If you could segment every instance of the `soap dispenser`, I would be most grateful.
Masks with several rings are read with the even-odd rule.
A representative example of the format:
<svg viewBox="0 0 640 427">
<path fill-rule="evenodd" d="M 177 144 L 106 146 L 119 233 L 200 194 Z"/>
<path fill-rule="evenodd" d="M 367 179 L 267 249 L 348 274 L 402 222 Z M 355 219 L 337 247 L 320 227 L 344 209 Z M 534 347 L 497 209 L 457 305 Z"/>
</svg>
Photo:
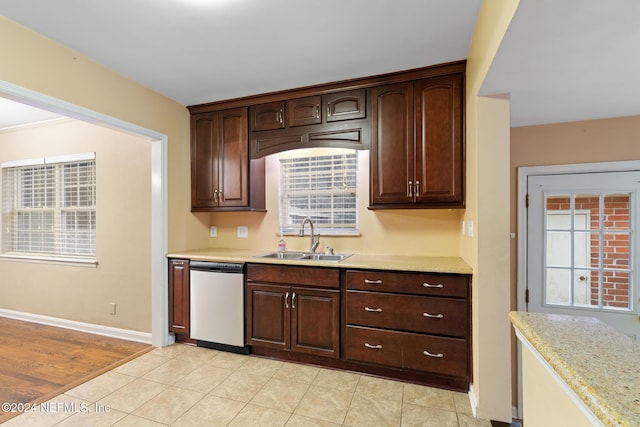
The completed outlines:
<svg viewBox="0 0 640 427">
<path fill-rule="evenodd" d="M 286 248 L 286 244 L 283 237 L 283 236 L 282 232 L 280 235 L 280 239 L 278 245 L 278 251 L 281 252 L 285 252 Z"/>
</svg>

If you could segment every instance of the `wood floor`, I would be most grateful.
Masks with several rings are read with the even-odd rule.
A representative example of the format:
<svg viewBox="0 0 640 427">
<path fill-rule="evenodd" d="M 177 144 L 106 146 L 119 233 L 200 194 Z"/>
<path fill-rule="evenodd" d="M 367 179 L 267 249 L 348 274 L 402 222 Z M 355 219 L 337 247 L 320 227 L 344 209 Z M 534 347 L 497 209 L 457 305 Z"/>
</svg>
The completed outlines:
<svg viewBox="0 0 640 427">
<path fill-rule="evenodd" d="M 152 349 L 150 345 L 91 334 L 12 319 L 0 317 L 0 403 L 16 403 L 43 402 Z M 18 414 L 0 412 L 0 424 Z"/>
</svg>

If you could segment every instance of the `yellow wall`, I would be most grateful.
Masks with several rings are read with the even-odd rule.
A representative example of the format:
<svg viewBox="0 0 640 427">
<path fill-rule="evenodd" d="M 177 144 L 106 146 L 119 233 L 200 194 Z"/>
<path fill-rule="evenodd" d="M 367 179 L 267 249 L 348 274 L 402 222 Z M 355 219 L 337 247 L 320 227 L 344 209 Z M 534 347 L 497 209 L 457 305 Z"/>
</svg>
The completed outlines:
<svg viewBox="0 0 640 427">
<path fill-rule="evenodd" d="M 510 306 L 510 286 L 508 269 L 510 250 L 508 213 L 506 207 L 509 203 L 509 172 L 506 166 L 509 160 L 509 98 L 487 98 L 478 96 L 480 88 L 502 39 L 519 4 L 519 0 L 483 1 L 468 56 L 466 90 L 467 190 L 467 209 L 464 216 L 465 225 L 472 221 L 474 225 L 474 235 L 465 234 L 461 241 L 461 255 L 472 267 L 474 271 L 472 293 L 473 373 L 472 391 L 476 401 L 476 412 L 479 417 L 507 422 L 511 420 L 511 373 L 508 367 L 511 335 L 508 317 Z"/>
<path fill-rule="evenodd" d="M 190 214 L 189 131 L 189 117 L 188 110 L 176 102 L 158 94 L 102 66 L 51 40 L 41 36 L 4 17 L 0 17 L 0 50 L 2 57 L 0 64 L 0 80 L 143 127 L 168 136 L 168 221 L 169 225 L 168 250 L 180 250 L 207 245 L 206 218 Z"/>
<path fill-rule="evenodd" d="M 545 427 L 560 424 L 564 427 L 581 427 L 593 425 L 594 416 L 587 417 L 584 411 L 589 410 L 577 405 L 568 393 L 568 386 L 564 385 L 565 389 L 560 385 L 561 380 L 556 373 L 550 373 L 551 367 L 544 368 L 549 364 L 534 350 L 529 348 L 530 344 L 526 345 L 522 344 L 523 395 L 523 419 L 527 427 Z"/>
<path fill-rule="evenodd" d="M 374 253 L 381 254 L 443 256 L 459 256 L 460 219 L 463 210 L 368 210 L 369 180 L 369 151 L 360 151 L 359 156 L 358 194 L 359 198 L 359 221 L 360 237 L 339 237 L 333 236 L 321 237 L 320 251 L 331 245 L 337 252 Z M 267 213 L 250 212 L 246 213 L 211 213 L 211 225 L 218 227 L 218 237 L 210 239 L 210 247 L 259 249 L 265 251 L 276 250 L 279 239 L 278 230 L 278 199 L 277 154 L 266 158 L 266 200 Z M 288 250 L 309 250 L 308 231 L 305 237 L 285 236 Z M 249 238 L 237 238 L 237 226 L 249 226 Z"/>
<path fill-rule="evenodd" d="M 98 264 L 97 268 L 5 260 L 0 260 L 0 292 L 2 296 L 2 308 L 12 310 L 149 333 L 151 320 L 150 239 L 151 200 L 150 179 L 150 144 L 148 139 L 69 119 L 46 124 L 0 131 L 0 161 L 20 160 L 88 152 L 96 152 L 97 210 L 96 248 Z M 110 315 L 109 302 L 116 302 L 116 315 Z"/>
</svg>

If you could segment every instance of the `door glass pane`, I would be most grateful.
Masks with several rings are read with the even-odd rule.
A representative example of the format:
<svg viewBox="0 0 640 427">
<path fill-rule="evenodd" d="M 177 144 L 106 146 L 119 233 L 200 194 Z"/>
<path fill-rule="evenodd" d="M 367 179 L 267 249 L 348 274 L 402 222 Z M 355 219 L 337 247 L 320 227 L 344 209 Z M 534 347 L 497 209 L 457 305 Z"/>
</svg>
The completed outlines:
<svg viewBox="0 0 640 427">
<path fill-rule="evenodd" d="M 547 268 L 546 273 L 546 286 L 545 301 L 547 304 L 562 305 L 570 305 L 571 297 L 571 269 Z"/>
<path fill-rule="evenodd" d="M 570 204 L 571 199 L 569 195 L 546 195 L 546 210 L 550 213 L 556 213 L 561 212 L 567 214 L 570 212 L 571 205 Z M 552 216 L 547 215 L 547 229 L 564 229 L 569 230 L 571 226 L 570 218 L 563 216 Z"/>
<path fill-rule="evenodd" d="M 554 266 L 571 267 L 571 251 L 566 249 L 570 247 L 571 237 L 571 233 L 568 231 L 547 231 L 547 266 Z M 557 218 L 557 215 L 552 216 Z"/>
<path fill-rule="evenodd" d="M 611 194 L 603 196 L 604 202 L 604 209 L 603 228 L 607 230 L 629 230 L 630 226 L 630 195 L 628 194 Z"/>
<path fill-rule="evenodd" d="M 587 193 L 575 194 L 547 194 L 545 202 L 545 248 L 546 276 L 545 303 L 549 305 L 563 305 L 607 309 L 631 309 L 631 278 L 630 255 L 633 249 L 631 245 L 631 196 L 627 193 L 597 194 Z"/>
</svg>

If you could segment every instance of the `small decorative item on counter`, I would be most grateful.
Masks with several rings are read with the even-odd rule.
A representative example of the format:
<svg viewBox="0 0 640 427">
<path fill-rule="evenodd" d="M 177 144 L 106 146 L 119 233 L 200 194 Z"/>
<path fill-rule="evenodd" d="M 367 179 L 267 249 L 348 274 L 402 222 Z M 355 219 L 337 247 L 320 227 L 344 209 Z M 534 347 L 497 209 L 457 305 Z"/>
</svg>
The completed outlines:
<svg viewBox="0 0 640 427">
<path fill-rule="evenodd" d="M 280 239 L 278 245 L 278 251 L 281 252 L 285 252 L 286 248 L 286 244 L 283 237 L 282 232 L 280 235 Z"/>
</svg>

